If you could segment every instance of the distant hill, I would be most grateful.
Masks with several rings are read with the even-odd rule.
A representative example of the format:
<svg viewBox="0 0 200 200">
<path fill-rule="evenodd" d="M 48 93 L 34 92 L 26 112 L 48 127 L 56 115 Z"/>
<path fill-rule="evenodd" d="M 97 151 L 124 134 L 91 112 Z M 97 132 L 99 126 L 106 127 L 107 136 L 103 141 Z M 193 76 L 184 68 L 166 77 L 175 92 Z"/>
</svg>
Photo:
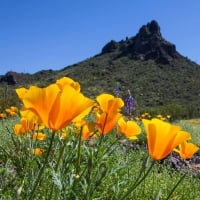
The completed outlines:
<svg viewBox="0 0 200 200">
<path fill-rule="evenodd" d="M 31 84 L 36 84 L 40 86 L 44 86 L 63 76 L 68 76 L 81 83 L 82 91 L 90 97 L 94 97 L 99 94 L 105 92 L 113 93 L 114 88 L 118 84 L 120 88 L 122 97 L 126 96 L 129 89 L 137 101 L 137 105 L 140 110 L 168 106 L 172 112 L 174 108 L 180 107 L 185 112 L 185 116 L 192 115 L 188 117 L 200 116 L 200 105 L 199 101 L 200 95 L 200 66 L 186 57 L 182 56 L 176 49 L 175 45 L 164 39 L 161 33 L 159 24 L 154 20 L 140 28 L 138 33 L 134 36 L 120 41 L 116 41 L 112 40 L 105 45 L 99 54 L 83 61 L 56 71 L 52 70 L 44 70 L 31 75 L 29 74 L 10 72 L 0 77 L 0 88 L 7 86 L 10 88 L 15 88 L 21 86 L 27 87 Z"/>
</svg>

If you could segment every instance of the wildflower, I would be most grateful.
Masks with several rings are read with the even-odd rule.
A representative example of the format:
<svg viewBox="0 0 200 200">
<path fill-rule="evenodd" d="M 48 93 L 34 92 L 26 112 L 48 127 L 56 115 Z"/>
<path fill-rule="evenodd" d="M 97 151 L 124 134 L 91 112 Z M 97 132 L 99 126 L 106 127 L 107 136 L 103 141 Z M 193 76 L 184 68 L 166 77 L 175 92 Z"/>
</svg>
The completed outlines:
<svg viewBox="0 0 200 200">
<path fill-rule="evenodd" d="M 68 85 L 72 87 L 77 91 L 80 92 L 80 84 L 77 82 L 76 82 L 70 78 L 68 77 L 64 77 L 59 79 L 56 81 L 56 83 L 62 91 L 66 85 Z"/>
<path fill-rule="evenodd" d="M 81 134 L 81 138 L 84 140 L 88 139 L 89 138 L 94 135 L 94 131 L 96 126 L 96 122 L 94 121 L 88 121 L 82 118 L 82 115 L 80 115 L 74 119 L 73 122 L 74 127 L 76 131 L 74 132 L 78 135 Z"/>
<path fill-rule="evenodd" d="M 160 119 L 160 120 L 165 121 L 167 120 L 165 119 L 167 118 L 163 117 L 161 118 Z"/>
<path fill-rule="evenodd" d="M 142 118 L 146 119 L 150 119 L 151 117 L 151 115 L 147 112 L 146 112 L 142 114 L 141 117 Z"/>
<path fill-rule="evenodd" d="M 44 153 L 44 150 L 40 148 L 34 148 L 36 149 L 32 149 L 32 154 L 39 156 L 40 155 Z"/>
<path fill-rule="evenodd" d="M 6 118 L 6 114 L 4 113 L 0 113 L 0 119 Z"/>
<path fill-rule="evenodd" d="M 103 111 L 101 112 L 105 112 L 109 114 L 110 113 L 116 113 L 121 111 L 121 109 L 124 105 L 124 103 L 121 98 L 116 98 L 112 95 L 108 94 L 102 94 L 98 96 L 97 95 L 97 99 L 96 97 L 98 104 L 99 102 L 100 108 Z"/>
<path fill-rule="evenodd" d="M 66 138 L 67 136 L 67 132 L 61 132 L 61 135 L 60 133 L 59 137 L 61 140 Z"/>
<path fill-rule="evenodd" d="M 16 117 L 17 113 L 13 111 L 12 111 L 8 114 L 10 114 L 10 116 L 14 117 L 15 115 Z"/>
<path fill-rule="evenodd" d="M 135 100 L 131 94 L 129 90 L 128 89 L 128 94 L 129 94 L 127 98 L 125 100 L 125 107 L 127 114 L 129 118 L 130 119 L 131 119 L 132 113 L 135 109 L 134 102 L 135 104 Z"/>
<path fill-rule="evenodd" d="M 39 132 L 34 132 L 32 138 L 33 140 L 37 140 L 42 141 L 46 139 L 46 134 Z"/>
<path fill-rule="evenodd" d="M 12 111 L 8 108 L 4 110 L 8 113 L 9 113 Z"/>
<path fill-rule="evenodd" d="M 133 140 L 137 139 L 137 135 L 141 133 L 141 129 L 137 124 L 136 122 L 132 121 L 125 121 L 123 117 L 121 117 L 118 121 L 118 130 L 117 128 L 118 133 L 121 133 L 125 135 L 125 137 L 129 138 L 129 139 Z"/>
<path fill-rule="evenodd" d="M 24 88 L 17 89 L 16 91 L 18 95 L 21 99 L 23 103 L 26 110 L 28 110 L 38 117 L 39 121 L 49 128 L 55 131 L 63 128 L 69 124 L 72 120 L 80 114 L 86 109 L 93 106 L 94 102 L 92 100 L 86 97 L 72 86 L 68 84 L 63 84 L 63 82 L 58 80 L 58 84 L 52 84 L 44 88 L 40 88 L 35 86 L 31 86 L 28 90 L 24 90 Z"/>
<path fill-rule="evenodd" d="M 20 135 L 26 135 L 28 133 L 32 133 L 32 132 L 35 128 L 35 124 L 31 121 L 26 120 L 28 119 L 22 118 L 19 124 L 15 124 L 14 126 L 14 130 L 15 134 L 19 136 Z"/>
<path fill-rule="evenodd" d="M 159 114 L 156 116 L 158 119 L 162 119 L 164 117 L 160 114 Z"/>
<path fill-rule="evenodd" d="M 108 114 L 104 112 L 105 113 L 99 114 L 97 112 L 97 123 L 98 131 L 102 134 L 108 134 L 116 125 L 118 120 L 121 116 L 121 114 L 119 113 L 110 113 L 108 116 Z"/>
<path fill-rule="evenodd" d="M 176 148 L 174 151 L 178 152 L 181 158 L 186 159 L 188 159 L 192 157 L 199 149 L 200 148 L 195 145 L 195 144 L 184 141 L 184 142 L 179 145 L 177 150 Z"/>
<path fill-rule="evenodd" d="M 97 125 L 93 122 L 89 122 L 85 123 L 82 127 L 82 135 L 81 136 L 83 140 L 85 140 L 91 138 L 93 136 L 94 136 L 95 125 Z"/>
<path fill-rule="evenodd" d="M 29 123 L 31 122 L 32 124 L 39 125 L 41 126 L 42 124 L 41 120 L 39 118 L 35 113 L 30 110 L 23 108 L 20 110 L 21 119 L 25 119 L 24 120 L 29 122 Z"/>
<path fill-rule="evenodd" d="M 151 119 L 151 116 L 148 112 L 147 115 L 147 119 Z"/>
<path fill-rule="evenodd" d="M 191 136 L 188 132 L 182 131 L 180 126 L 172 125 L 171 124 L 155 118 L 151 120 L 149 120 L 143 119 L 142 121 L 144 125 L 146 131 L 148 144 L 148 149 L 151 156 L 154 160 L 160 160 L 164 158 L 170 154 L 173 150 L 176 147 L 183 142 L 191 138 Z"/>
<path fill-rule="evenodd" d="M 28 90 L 29 89 L 23 88 L 18 88 L 20 89 L 16 89 L 16 92 L 19 98 L 22 99 L 23 99 Z"/>
<path fill-rule="evenodd" d="M 9 108 L 8 107 L 5 111 L 11 116 L 13 117 L 17 115 L 17 114 L 13 109 Z"/>
<path fill-rule="evenodd" d="M 167 119 L 171 119 L 171 115 L 167 115 L 167 117 L 166 115 Z"/>
<path fill-rule="evenodd" d="M 11 110 L 14 112 L 17 112 L 18 110 L 19 109 L 15 106 L 11 106 L 10 109 Z"/>
<path fill-rule="evenodd" d="M 143 113 L 141 116 L 141 118 L 146 118 L 146 113 Z"/>
<path fill-rule="evenodd" d="M 135 117 L 134 120 L 136 121 L 140 121 L 141 120 L 140 117 Z"/>
<path fill-rule="evenodd" d="M 100 108 L 100 112 L 98 113 L 96 113 L 97 122 L 97 126 L 100 133 L 105 134 L 106 134 L 112 130 L 116 125 L 118 120 L 121 116 L 120 112 L 122 107 L 123 107 L 124 103 L 121 98 L 116 98 L 112 95 L 108 94 L 101 94 L 96 98 L 98 103 L 99 103 Z"/>
</svg>

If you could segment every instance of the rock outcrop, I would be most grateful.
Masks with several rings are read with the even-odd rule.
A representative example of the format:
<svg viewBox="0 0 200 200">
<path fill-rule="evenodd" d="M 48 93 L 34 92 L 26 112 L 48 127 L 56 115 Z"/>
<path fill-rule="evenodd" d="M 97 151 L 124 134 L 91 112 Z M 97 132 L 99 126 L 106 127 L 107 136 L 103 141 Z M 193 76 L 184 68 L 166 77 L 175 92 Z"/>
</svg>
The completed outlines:
<svg viewBox="0 0 200 200">
<path fill-rule="evenodd" d="M 162 37 L 159 24 L 154 20 L 150 21 L 152 22 L 146 24 L 141 27 L 138 33 L 133 37 L 129 39 L 127 37 L 125 41 L 123 41 L 117 42 L 113 40 L 104 46 L 102 50 L 102 54 L 107 53 L 114 52 L 118 52 L 118 58 L 123 56 L 127 56 L 133 59 L 147 60 L 151 59 L 156 61 L 158 63 L 166 64 L 170 64 L 173 59 L 176 58 L 180 58 L 181 56 L 176 50 L 176 46 L 173 44 L 167 41 Z"/>
<path fill-rule="evenodd" d="M 17 78 L 18 74 L 15 72 L 10 72 L 12 71 L 8 72 L 4 75 L 0 77 L 0 82 L 5 82 L 9 85 L 15 85 L 17 82 Z"/>
</svg>

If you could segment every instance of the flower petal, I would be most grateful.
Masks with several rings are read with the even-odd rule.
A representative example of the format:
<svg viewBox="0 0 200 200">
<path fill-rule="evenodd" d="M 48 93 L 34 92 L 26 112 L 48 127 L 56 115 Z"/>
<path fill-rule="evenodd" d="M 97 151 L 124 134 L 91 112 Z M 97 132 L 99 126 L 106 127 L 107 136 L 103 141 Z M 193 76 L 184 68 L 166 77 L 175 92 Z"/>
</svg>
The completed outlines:
<svg viewBox="0 0 200 200">
<path fill-rule="evenodd" d="M 49 125 L 51 129 L 57 130 L 62 128 L 69 124 L 72 120 L 83 112 L 90 107 L 92 107 L 94 103 L 94 101 L 86 97 L 81 93 L 75 90 L 75 89 L 68 85 L 66 85 L 63 89 L 63 90 L 58 96 L 58 97 L 55 101 L 50 113 L 48 114 L 50 115 L 49 120 Z"/>
</svg>

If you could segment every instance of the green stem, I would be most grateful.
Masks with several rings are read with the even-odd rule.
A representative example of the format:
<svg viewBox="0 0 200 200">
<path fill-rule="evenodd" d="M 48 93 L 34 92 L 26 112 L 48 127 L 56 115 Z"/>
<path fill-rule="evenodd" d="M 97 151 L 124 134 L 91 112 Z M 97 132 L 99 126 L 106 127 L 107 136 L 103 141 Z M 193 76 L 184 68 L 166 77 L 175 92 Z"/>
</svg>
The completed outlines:
<svg viewBox="0 0 200 200">
<path fill-rule="evenodd" d="M 81 149 L 82 137 L 81 139 L 82 133 L 82 128 L 81 126 L 80 134 L 79 134 L 78 149 L 77 155 L 76 166 L 76 175 L 79 175 L 80 164 L 81 158 Z"/>
<path fill-rule="evenodd" d="M 63 147 L 60 149 L 60 151 L 59 155 L 55 168 L 55 173 L 57 173 L 60 162 L 63 155 L 64 151 L 65 148 L 67 143 L 65 138 L 64 143 Z M 52 182 L 50 193 L 48 200 L 49 198 L 49 200 L 52 199 L 52 195 L 54 190 L 54 183 Z"/>
<path fill-rule="evenodd" d="M 81 139 L 82 135 L 82 126 L 81 128 L 78 140 L 78 147 L 77 152 L 76 167 L 75 165 L 76 170 L 75 173 L 76 171 L 75 176 L 77 176 L 78 174 L 79 177 L 74 180 L 71 190 L 70 198 L 68 199 L 72 199 L 76 198 L 74 196 L 73 190 L 74 191 L 76 184 L 79 180 L 80 179 L 80 175 L 79 175 L 80 169 L 81 155 L 81 151 L 82 137 Z"/>
<path fill-rule="evenodd" d="M 171 191 L 167 197 L 166 200 L 168 200 L 171 196 L 180 183 L 182 182 L 186 175 L 185 173 L 176 184 Z"/>
<path fill-rule="evenodd" d="M 55 132 L 52 132 L 52 134 L 49 147 L 47 153 L 43 164 L 40 170 L 36 180 L 34 184 L 34 186 L 31 192 L 29 199 L 32 200 L 34 196 L 36 190 L 38 186 L 40 181 L 45 168 L 48 162 L 48 157 L 49 159 L 50 152 L 52 148 L 54 138 L 55 134 Z"/>
<path fill-rule="evenodd" d="M 87 172 L 85 173 L 87 173 L 86 177 L 87 185 L 86 193 L 84 199 L 88 199 L 89 192 L 91 188 L 91 179 L 93 168 L 93 155 L 91 151 L 88 159 Z"/>
<path fill-rule="evenodd" d="M 98 153 L 100 152 L 100 148 L 104 138 L 104 131 L 107 120 L 108 116 L 107 112 L 106 114 L 105 121 L 104 122 L 102 132 L 100 136 L 100 140 L 99 141 L 97 149 L 98 148 L 97 150 L 96 157 L 98 157 Z"/>
<path fill-rule="evenodd" d="M 154 165 L 155 161 L 154 160 L 151 164 L 151 165 L 147 171 L 143 176 L 142 178 L 141 176 L 141 172 L 139 175 L 136 181 L 128 190 L 119 200 L 127 199 L 126 198 L 127 196 L 131 194 L 131 192 L 133 192 L 145 179 L 151 170 Z"/>
<path fill-rule="evenodd" d="M 60 153 L 58 159 L 58 160 L 55 167 L 55 172 L 57 172 L 61 159 L 63 155 L 64 151 L 65 148 L 67 143 L 65 139 L 64 144 L 61 150 L 60 149 Z"/>
</svg>

